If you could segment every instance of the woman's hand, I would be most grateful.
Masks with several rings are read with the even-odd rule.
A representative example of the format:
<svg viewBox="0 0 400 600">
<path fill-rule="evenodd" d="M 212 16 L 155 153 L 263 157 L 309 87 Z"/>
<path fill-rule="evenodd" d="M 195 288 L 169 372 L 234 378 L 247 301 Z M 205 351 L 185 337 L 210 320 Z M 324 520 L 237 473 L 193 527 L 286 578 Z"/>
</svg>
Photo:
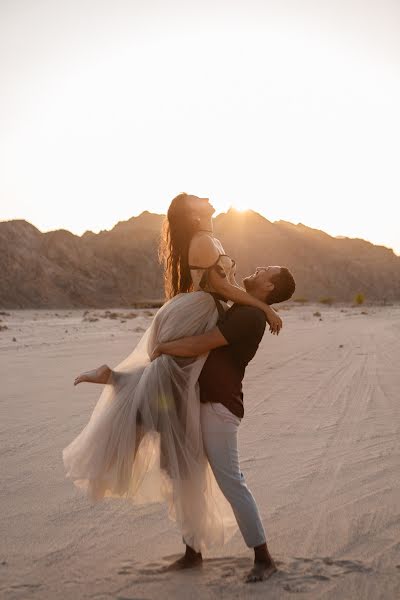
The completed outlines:
<svg viewBox="0 0 400 600">
<path fill-rule="evenodd" d="M 158 344 L 154 349 L 150 357 L 151 362 L 153 361 L 160 356 L 161 356 L 162 353 L 161 348 L 161 344 Z"/>
<path fill-rule="evenodd" d="M 266 305 L 265 314 L 270 327 L 270 332 L 275 335 L 279 335 L 279 333 L 283 325 L 282 320 L 279 316 L 275 310 L 268 305 Z"/>
</svg>

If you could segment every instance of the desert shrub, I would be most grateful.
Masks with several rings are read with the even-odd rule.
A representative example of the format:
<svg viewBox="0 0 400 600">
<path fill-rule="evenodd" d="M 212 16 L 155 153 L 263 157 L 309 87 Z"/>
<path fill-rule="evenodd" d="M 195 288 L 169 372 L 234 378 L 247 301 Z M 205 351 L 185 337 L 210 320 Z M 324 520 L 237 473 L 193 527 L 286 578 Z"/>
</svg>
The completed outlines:
<svg viewBox="0 0 400 600">
<path fill-rule="evenodd" d="M 303 303 L 307 303 L 308 301 L 308 299 L 306 298 L 298 297 L 293 299 L 294 302 Z"/>
<path fill-rule="evenodd" d="M 363 293 L 357 293 L 354 299 L 354 303 L 358 305 L 362 305 L 364 303 L 365 299 L 365 297 Z"/>
<path fill-rule="evenodd" d="M 319 301 L 320 303 L 328 305 L 332 305 L 334 301 L 334 299 L 330 297 L 321 297 Z"/>
<path fill-rule="evenodd" d="M 313 313 L 313 316 L 317 317 L 321 317 L 321 313 L 318 311 L 317 311 Z"/>
</svg>

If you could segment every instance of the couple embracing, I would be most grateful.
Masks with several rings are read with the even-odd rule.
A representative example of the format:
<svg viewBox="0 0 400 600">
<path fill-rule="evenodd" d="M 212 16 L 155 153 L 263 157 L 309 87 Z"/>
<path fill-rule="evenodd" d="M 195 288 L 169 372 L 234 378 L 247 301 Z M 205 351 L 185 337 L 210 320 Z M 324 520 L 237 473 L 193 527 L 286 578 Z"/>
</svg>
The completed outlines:
<svg viewBox="0 0 400 600">
<path fill-rule="evenodd" d="M 178 523 L 186 549 L 184 556 L 167 568 L 173 570 L 201 565 L 203 552 L 210 547 L 226 543 L 239 528 L 247 546 L 254 549 L 254 566 L 245 578 L 247 582 L 259 581 L 273 574 L 276 568 L 267 546 L 265 533 L 256 504 L 240 469 L 237 441 L 238 427 L 244 414 L 242 384 L 246 367 L 255 354 L 268 322 L 271 333 L 279 334 L 283 322 L 270 305 L 289 299 L 295 290 L 294 278 L 285 267 L 273 266 L 260 267 L 243 281 L 244 290 L 235 281 L 236 264 L 213 234 L 212 217 L 214 210 L 208 199 L 181 193 L 170 204 L 162 232 L 161 253 L 164 263 L 166 302 L 157 312 L 150 326 L 130 355 L 113 369 L 105 365 L 76 377 L 75 384 L 86 381 L 105 385 L 86 427 L 62 452 L 67 475 L 93 502 L 108 497 L 123 497 L 136 503 L 167 501 L 170 517 Z"/>
</svg>

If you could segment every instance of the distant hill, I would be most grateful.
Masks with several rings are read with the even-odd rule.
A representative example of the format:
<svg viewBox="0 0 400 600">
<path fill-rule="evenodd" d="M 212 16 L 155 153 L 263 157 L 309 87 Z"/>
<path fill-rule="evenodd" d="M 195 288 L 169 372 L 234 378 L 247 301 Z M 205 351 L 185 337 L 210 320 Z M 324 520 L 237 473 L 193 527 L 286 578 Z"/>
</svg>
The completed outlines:
<svg viewBox="0 0 400 600">
<path fill-rule="evenodd" d="M 158 242 L 163 216 L 146 212 L 138 216 L 117 224 L 109 231 L 85 232 L 81 237 L 64 230 L 43 233 L 26 221 L 19 220 L 0 222 L 0 304 L 1 308 L 66 307 L 97 307 L 128 306 L 140 301 L 161 299 L 163 295 L 162 284 L 162 270 L 157 259 Z M 338 301 L 351 301 L 357 292 L 362 292 L 369 301 L 400 301 L 400 258 L 389 249 L 358 239 L 334 238 L 321 231 L 283 221 L 271 222 L 252 210 L 242 213 L 230 210 L 214 219 L 215 234 L 222 242 L 227 253 L 236 259 L 238 266 L 238 280 L 254 270 L 256 266 L 271 264 L 287 266 L 294 274 L 297 286 L 295 296 L 313 300 L 330 297 Z"/>
</svg>

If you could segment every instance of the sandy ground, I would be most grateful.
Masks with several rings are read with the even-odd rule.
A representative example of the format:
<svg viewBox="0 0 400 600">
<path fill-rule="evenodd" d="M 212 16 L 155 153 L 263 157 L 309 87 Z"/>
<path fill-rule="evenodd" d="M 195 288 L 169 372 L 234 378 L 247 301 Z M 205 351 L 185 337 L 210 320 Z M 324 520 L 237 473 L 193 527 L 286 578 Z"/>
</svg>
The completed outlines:
<svg viewBox="0 0 400 600">
<path fill-rule="evenodd" d="M 269 580 L 256 585 L 241 582 L 253 560 L 239 533 L 223 548 L 208 555 L 201 570 L 172 575 L 158 572 L 160 567 L 179 555 L 182 548 L 180 535 L 160 504 L 137 507 L 124 501 L 110 499 L 93 507 L 65 477 L 61 452 L 85 425 L 100 394 L 100 387 L 83 384 L 74 389 L 72 382 L 77 373 L 105 362 L 116 366 L 130 351 L 150 322 L 152 311 L 112 311 L 119 313 L 135 312 L 137 316 L 106 318 L 103 311 L 90 311 L 83 322 L 84 311 L 8 311 L 0 316 L 0 325 L 9 327 L 0 332 L 0 446 L 1 468 L 0 508 L 0 596 L 9 599 L 57 599 L 136 600 L 172 598 L 274 598 L 394 599 L 400 597 L 400 307 L 326 307 L 305 305 L 282 311 L 285 326 L 279 338 L 266 334 L 256 357 L 248 369 L 245 387 L 245 417 L 240 428 L 241 467 L 258 503 L 265 525 L 271 552 L 276 559 L 280 571 Z"/>
</svg>

